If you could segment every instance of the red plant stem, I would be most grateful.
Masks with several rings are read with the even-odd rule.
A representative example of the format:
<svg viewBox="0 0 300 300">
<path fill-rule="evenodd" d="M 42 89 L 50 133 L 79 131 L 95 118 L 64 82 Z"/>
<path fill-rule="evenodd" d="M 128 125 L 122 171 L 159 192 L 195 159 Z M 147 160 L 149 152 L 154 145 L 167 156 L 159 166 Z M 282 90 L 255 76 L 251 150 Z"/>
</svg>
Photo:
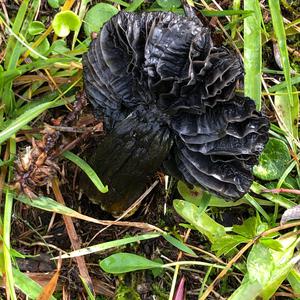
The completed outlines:
<svg viewBox="0 0 300 300">
<path fill-rule="evenodd" d="M 277 189 L 265 189 L 261 191 L 264 193 L 288 193 L 300 195 L 300 190 L 292 189 L 281 188 Z"/>
</svg>

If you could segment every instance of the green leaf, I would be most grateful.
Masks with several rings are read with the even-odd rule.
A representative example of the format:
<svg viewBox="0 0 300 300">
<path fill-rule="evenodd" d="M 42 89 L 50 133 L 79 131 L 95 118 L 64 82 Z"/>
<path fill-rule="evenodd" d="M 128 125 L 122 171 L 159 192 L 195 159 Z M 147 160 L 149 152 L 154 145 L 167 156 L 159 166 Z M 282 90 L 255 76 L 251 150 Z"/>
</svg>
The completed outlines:
<svg viewBox="0 0 300 300">
<path fill-rule="evenodd" d="M 125 7 L 128 7 L 130 4 L 122 0 L 107 0 L 110 2 L 118 4 Z"/>
<path fill-rule="evenodd" d="M 178 8 L 181 6 L 181 1 L 179 0 L 157 0 L 158 5 L 165 9 L 170 11 L 170 10 Z"/>
<path fill-rule="evenodd" d="M 178 181 L 177 186 L 178 191 L 183 198 L 183 199 L 196 205 L 197 206 L 201 203 L 201 199 L 203 194 L 203 192 L 200 187 L 193 186 L 193 188 L 191 189 L 182 181 Z"/>
<path fill-rule="evenodd" d="M 175 238 L 168 234 L 166 234 L 162 235 L 165 240 L 166 240 L 175 247 L 182 251 L 187 253 L 193 256 L 197 257 L 196 253 L 191 249 L 187 246 L 181 241 Z"/>
<path fill-rule="evenodd" d="M 228 253 L 240 244 L 243 243 L 248 243 L 249 241 L 249 239 L 245 237 L 238 235 L 231 235 L 227 234 L 218 239 L 213 243 L 211 248 L 212 250 L 217 252 L 216 255 L 218 256 L 225 255 Z"/>
<path fill-rule="evenodd" d="M 260 243 L 265 246 L 273 250 L 278 251 L 282 251 L 282 246 L 280 242 L 271 238 L 261 238 L 259 242 Z"/>
<path fill-rule="evenodd" d="M 279 287 L 284 279 L 285 279 L 294 265 L 299 259 L 298 257 L 294 259 L 293 257 L 294 249 L 298 242 L 296 238 L 287 235 L 285 238 L 281 238 L 277 240 L 281 245 L 282 249 L 281 251 L 276 251 L 269 249 L 261 243 L 255 244 L 248 255 L 247 264 L 248 273 L 245 276 L 239 288 L 230 296 L 228 300 L 254 300 L 258 299 L 269 300 Z"/>
<path fill-rule="evenodd" d="M 50 48 L 50 44 L 47 38 L 45 38 L 35 49 L 38 53 L 42 55 L 46 54 L 49 50 Z M 37 55 L 32 52 L 31 51 L 30 56 L 35 59 L 39 59 L 39 56 Z"/>
<path fill-rule="evenodd" d="M 270 138 L 263 152 L 259 158 L 259 164 L 253 168 L 253 172 L 255 176 L 263 180 L 272 180 L 279 179 L 283 174 L 288 166 L 291 159 L 288 147 L 283 141 L 274 138 Z"/>
<path fill-rule="evenodd" d="M 94 170 L 82 159 L 76 155 L 69 151 L 65 151 L 62 155 L 77 165 L 81 170 L 85 172 L 85 173 L 94 184 L 101 193 L 107 193 L 108 191 L 108 185 L 104 186 L 100 179 Z"/>
<path fill-rule="evenodd" d="M 47 1 L 49 6 L 55 9 L 60 7 L 60 1 L 58 0 L 49 0 Z"/>
<path fill-rule="evenodd" d="M 127 12 L 133 12 L 135 11 L 143 4 L 144 0 L 133 0 L 132 2 L 126 9 Z"/>
<path fill-rule="evenodd" d="M 100 262 L 100 266 L 105 272 L 114 274 L 118 274 L 130 272 L 139 270 L 143 270 L 157 268 L 162 268 L 163 264 L 159 263 L 137 255 L 129 253 L 118 253 L 110 256 L 106 258 Z"/>
<path fill-rule="evenodd" d="M 261 79 L 262 57 L 261 30 L 261 22 L 262 18 L 261 15 L 260 4 L 258 0 L 244 0 L 244 9 L 249 11 L 249 10 L 254 12 L 249 16 L 244 19 L 244 60 L 245 76 L 244 80 L 245 84 L 245 95 L 249 97 L 255 101 L 257 109 L 260 110 L 261 108 Z"/>
<path fill-rule="evenodd" d="M 263 299 L 261 298 L 257 298 L 257 295 L 258 297 L 260 291 L 262 288 L 261 284 L 257 281 L 252 282 L 248 280 L 246 275 L 239 288 L 227 299 L 230 300 L 242 300 L 240 299 L 247 300 L 252 300 Z"/>
<path fill-rule="evenodd" d="M 151 271 L 154 277 L 155 278 L 161 275 L 162 274 L 164 270 L 161 268 L 153 268 Z M 160 258 L 156 258 L 152 261 L 162 264 L 163 264 L 163 260 Z"/>
<path fill-rule="evenodd" d="M 84 21 L 84 30 L 87 37 L 89 37 L 90 36 L 92 32 L 99 32 L 99 31 L 106 22 L 113 16 L 118 13 L 118 9 L 115 7 L 109 4 L 105 3 L 99 3 L 95 5 L 86 13 L 86 15 Z"/>
<path fill-rule="evenodd" d="M 226 234 L 224 227 L 216 222 L 204 212 L 193 204 L 186 201 L 180 200 L 174 200 L 173 205 L 177 213 L 193 226 L 200 232 L 206 236 L 212 243 L 214 242 Z"/>
<path fill-rule="evenodd" d="M 287 279 L 292 287 L 294 292 L 295 293 L 300 294 L 300 274 L 298 270 L 294 268 L 294 269 L 291 270 L 287 277 Z"/>
<path fill-rule="evenodd" d="M 32 35 L 37 35 L 41 33 L 45 30 L 45 26 L 42 22 L 38 21 L 34 21 L 30 23 L 28 29 L 28 33 Z"/>
<path fill-rule="evenodd" d="M 233 225 L 233 227 L 232 231 L 240 235 L 250 239 L 256 236 L 257 234 L 257 228 L 260 223 L 258 218 L 256 217 L 251 217 L 244 221 L 242 225 Z"/>
<path fill-rule="evenodd" d="M 252 248 L 248 256 L 247 261 L 247 268 L 249 276 L 249 280 L 252 281 L 256 281 L 256 280 L 262 284 L 262 285 L 266 284 L 271 276 L 271 274 L 275 267 L 272 255 L 267 247 L 260 243 L 256 243 Z"/>
<path fill-rule="evenodd" d="M 289 100 L 289 96 L 287 92 L 287 89 L 282 89 L 284 90 L 277 91 L 274 98 L 274 102 L 279 119 L 283 122 L 279 122 L 279 125 L 282 130 L 286 132 L 287 130 L 296 140 L 298 137 L 298 125 L 299 103 L 299 99 L 297 93 L 294 94 L 292 98 L 293 104 L 293 106 L 289 105 L 288 106 Z M 292 140 L 290 143 L 293 144 Z"/>
<path fill-rule="evenodd" d="M 75 31 L 79 30 L 79 29 L 81 25 L 81 21 L 79 17 L 73 12 L 69 10 L 65 11 L 63 11 L 56 14 L 53 20 L 52 25 L 55 32 L 59 37 L 64 37 L 68 36 L 71 30 Z"/>
<path fill-rule="evenodd" d="M 66 41 L 62 39 L 60 39 L 55 41 L 54 41 L 51 46 L 49 50 L 50 50 L 50 53 L 55 54 L 62 54 L 71 50 L 67 47 Z"/>
<path fill-rule="evenodd" d="M 198 187 L 194 186 L 191 190 L 184 182 L 180 181 L 178 181 L 177 188 L 180 194 L 183 198 L 185 200 L 194 204 L 204 211 L 213 199 L 217 199 L 216 197 Z"/>
</svg>

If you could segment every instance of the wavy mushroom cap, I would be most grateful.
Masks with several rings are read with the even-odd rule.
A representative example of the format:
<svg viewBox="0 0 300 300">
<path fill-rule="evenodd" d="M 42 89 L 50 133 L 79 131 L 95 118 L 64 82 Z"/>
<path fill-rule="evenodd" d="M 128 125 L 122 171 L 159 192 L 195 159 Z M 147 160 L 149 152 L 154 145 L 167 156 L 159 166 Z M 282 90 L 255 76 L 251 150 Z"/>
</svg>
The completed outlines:
<svg viewBox="0 0 300 300">
<path fill-rule="evenodd" d="M 147 123 L 159 122 L 161 132 L 169 132 L 166 141 L 158 144 L 169 151 L 159 151 L 157 155 L 153 151 L 147 161 L 153 160 L 153 168 L 148 168 L 144 175 L 152 175 L 161 164 L 166 172 L 191 184 L 199 186 L 225 198 L 238 199 L 248 192 L 253 179 L 252 168 L 268 139 L 269 122 L 260 112 L 255 111 L 255 104 L 251 99 L 236 95 L 234 91 L 237 81 L 243 76 L 243 68 L 240 60 L 225 47 L 217 48 L 213 46 L 208 28 L 203 27 L 199 19 L 180 16 L 169 12 L 141 13 L 132 13 L 120 12 L 105 25 L 96 39 L 91 43 L 90 48 L 83 61 L 85 91 L 97 114 L 103 116 L 108 134 L 116 135 L 116 128 L 120 129 L 123 122 L 130 126 L 126 119 L 134 114 L 148 116 L 141 121 L 140 130 L 147 132 Z M 134 166 L 143 169 L 145 163 L 143 156 L 135 156 L 140 161 Z M 118 173 L 115 169 L 114 178 L 109 179 L 112 185 L 118 185 Z M 122 149 L 128 153 L 137 151 L 133 144 Z M 142 147 L 150 147 L 144 141 Z M 127 166 L 119 165 L 119 171 Z M 105 172 L 99 175 L 106 177 Z M 103 143 L 98 147 L 106 147 Z M 127 127 L 128 136 L 130 131 Z"/>
</svg>

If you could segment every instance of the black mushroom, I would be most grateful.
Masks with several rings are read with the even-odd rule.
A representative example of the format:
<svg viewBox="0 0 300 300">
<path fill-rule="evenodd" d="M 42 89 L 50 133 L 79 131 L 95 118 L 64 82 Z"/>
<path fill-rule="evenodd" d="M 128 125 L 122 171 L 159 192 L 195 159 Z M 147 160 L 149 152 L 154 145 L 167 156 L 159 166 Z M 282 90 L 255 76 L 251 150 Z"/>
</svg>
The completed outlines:
<svg viewBox="0 0 300 300">
<path fill-rule="evenodd" d="M 240 59 L 224 47 L 217 48 L 213 46 L 209 30 L 195 17 L 187 17 L 165 12 L 143 13 L 131 13 L 121 12 L 106 23 L 83 59 L 85 92 L 97 115 L 103 117 L 107 134 L 97 147 L 89 161 L 102 180 L 109 186 L 109 192 L 105 194 L 98 193 L 92 184 L 84 181 L 83 188 L 91 200 L 102 205 L 105 210 L 115 213 L 122 212 L 139 197 L 144 190 L 150 176 L 161 168 L 166 173 L 193 185 L 199 186 L 226 199 L 238 199 L 248 192 L 253 179 L 252 170 L 268 139 L 269 120 L 255 109 L 255 104 L 251 99 L 234 93 L 237 81 L 242 78 L 243 68 Z"/>
</svg>

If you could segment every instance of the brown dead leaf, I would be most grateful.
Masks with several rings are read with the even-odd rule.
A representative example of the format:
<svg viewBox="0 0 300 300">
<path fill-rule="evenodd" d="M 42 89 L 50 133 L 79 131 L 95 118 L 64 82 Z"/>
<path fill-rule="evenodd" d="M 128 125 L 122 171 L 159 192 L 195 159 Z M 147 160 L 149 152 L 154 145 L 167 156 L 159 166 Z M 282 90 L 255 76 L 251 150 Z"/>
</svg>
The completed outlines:
<svg viewBox="0 0 300 300">
<path fill-rule="evenodd" d="M 55 272 L 50 281 L 46 284 L 41 293 L 37 298 L 37 300 L 49 300 L 55 291 L 56 289 L 59 276 L 62 262 L 61 258 L 58 260 L 58 264 L 56 272 Z"/>
</svg>

